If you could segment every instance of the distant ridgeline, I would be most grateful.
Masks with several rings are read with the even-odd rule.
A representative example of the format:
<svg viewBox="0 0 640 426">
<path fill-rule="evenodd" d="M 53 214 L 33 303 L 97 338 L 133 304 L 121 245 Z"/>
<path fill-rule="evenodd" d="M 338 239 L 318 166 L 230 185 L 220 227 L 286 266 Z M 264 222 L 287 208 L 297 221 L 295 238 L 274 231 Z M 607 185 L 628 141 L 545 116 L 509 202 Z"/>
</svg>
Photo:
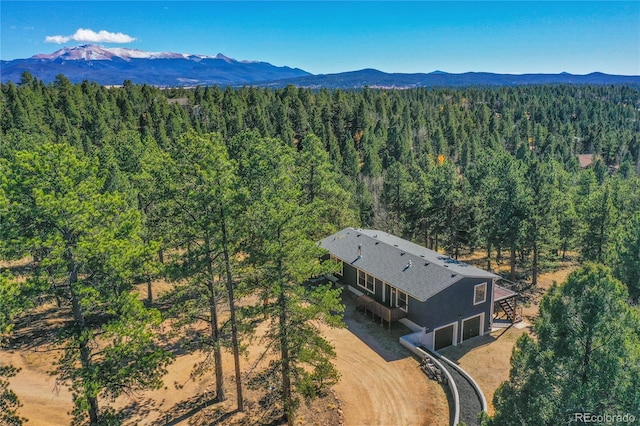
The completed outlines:
<svg viewBox="0 0 640 426">
<path fill-rule="evenodd" d="M 630 85 L 640 86 L 640 76 L 626 76 L 612 75 L 595 72 L 585 75 L 575 75 L 567 73 L 553 74 L 500 74 L 481 72 L 469 72 L 456 74 L 437 71 L 430 73 L 416 73 L 412 74 L 400 73 L 386 73 L 373 69 L 364 69 L 364 70 L 323 75 L 310 75 L 282 80 L 268 83 L 269 87 L 283 87 L 288 84 L 308 88 L 340 88 L 344 89 L 368 87 L 375 88 L 404 89 L 422 87 L 459 87 L 482 86 L 514 86 L 525 85 L 558 84 Z"/>
<path fill-rule="evenodd" d="M 553 84 L 640 85 L 640 76 L 627 76 L 611 75 L 595 72 L 587 75 L 557 74 L 498 74 L 482 72 L 472 72 L 453 74 L 440 71 L 410 74 L 400 73 L 386 73 L 372 69 L 322 75 L 313 75 L 301 69 L 275 66 L 265 62 L 235 60 L 220 54 L 213 56 L 184 54 L 165 52 L 146 52 L 123 48 L 106 48 L 94 45 L 85 45 L 57 50 L 51 54 L 39 54 L 30 58 L 7 61 L 0 61 L 1 82 L 19 82 L 21 74 L 25 71 L 50 84 L 58 74 L 64 75 L 72 82 L 77 83 L 87 80 L 104 85 L 121 85 L 126 79 L 138 84 L 146 84 L 165 87 L 192 87 L 198 85 L 242 86 L 251 85 L 274 87 L 284 87 L 289 84 L 309 88 L 337 88 L 348 89 L 365 87 L 402 89 L 420 87 L 503 86 Z"/>
</svg>

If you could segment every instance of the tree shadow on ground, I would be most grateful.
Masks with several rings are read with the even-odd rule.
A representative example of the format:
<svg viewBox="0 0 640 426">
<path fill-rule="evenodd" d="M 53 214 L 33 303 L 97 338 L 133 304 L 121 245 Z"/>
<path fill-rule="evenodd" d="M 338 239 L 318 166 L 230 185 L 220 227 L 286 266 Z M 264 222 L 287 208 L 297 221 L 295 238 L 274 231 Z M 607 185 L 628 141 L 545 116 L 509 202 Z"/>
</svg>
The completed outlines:
<svg viewBox="0 0 640 426">
<path fill-rule="evenodd" d="M 131 420 L 136 418 L 143 419 L 148 417 L 151 412 L 157 410 L 156 404 L 153 400 L 149 398 L 145 398 L 140 400 L 141 399 L 134 400 L 124 407 L 118 410 L 118 414 L 121 419 L 127 420 Z"/>
<path fill-rule="evenodd" d="M 342 293 L 342 301 L 345 306 L 344 321 L 347 329 L 386 361 L 389 362 L 411 357 L 412 353 L 402 346 L 399 342 L 399 337 L 412 333 L 412 331 L 402 324 L 398 322 L 391 323 L 390 330 L 387 323 L 381 324 L 380 319 L 369 314 L 366 314 L 356 309 L 355 301 L 356 297 L 353 293 L 345 289 Z"/>
<path fill-rule="evenodd" d="M 61 331 L 72 324 L 69 318 L 70 313 L 69 309 L 64 308 L 60 308 L 53 303 L 47 303 L 46 305 L 40 306 L 19 318 L 16 323 L 14 333 L 8 345 L 8 349 L 17 350 L 32 350 L 39 347 L 46 348 L 46 345 L 56 343 Z"/>
<path fill-rule="evenodd" d="M 218 409 L 204 410 L 218 403 L 217 399 L 206 394 L 199 394 L 184 400 L 176 404 L 172 407 L 162 412 L 158 419 L 149 426 L 171 426 L 187 422 L 190 424 L 198 425 L 219 424 L 235 414 L 237 410 L 226 412 L 220 408 Z"/>
</svg>

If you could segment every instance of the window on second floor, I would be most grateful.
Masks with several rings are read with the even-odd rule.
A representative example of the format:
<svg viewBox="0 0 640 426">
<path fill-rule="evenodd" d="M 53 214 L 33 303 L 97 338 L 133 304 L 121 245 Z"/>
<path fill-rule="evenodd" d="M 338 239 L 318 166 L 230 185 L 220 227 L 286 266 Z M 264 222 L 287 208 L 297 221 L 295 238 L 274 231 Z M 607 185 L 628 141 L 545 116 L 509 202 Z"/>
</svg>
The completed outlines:
<svg viewBox="0 0 640 426">
<path fill-rule="evenodd" d="M 479 303 L 484 303 L 486 300 L 487 284 L 486 282 L 474 286 L 474 305 L 481 304 Z"/>
</svg>

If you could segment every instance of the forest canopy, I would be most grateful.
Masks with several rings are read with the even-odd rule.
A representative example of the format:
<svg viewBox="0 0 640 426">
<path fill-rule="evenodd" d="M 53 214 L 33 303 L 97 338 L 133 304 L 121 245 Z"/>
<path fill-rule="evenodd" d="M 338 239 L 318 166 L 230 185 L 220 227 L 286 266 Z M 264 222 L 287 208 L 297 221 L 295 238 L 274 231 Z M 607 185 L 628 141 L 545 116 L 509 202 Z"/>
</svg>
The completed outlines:
<svg viewBox="0 0 640 426">
<path fill-rule="evenodd" d="M 163 89 L 124 81 L 123 87 L 109 88 L 88 82 L 73 85 L 62 75 L 48 86 L 25 72 L 20 83 L 2 85 L 1 122 L 4 158 L 17 149 L 30 149 L 45 142 L 64 143 L 98 163 L 105 190 L 118 190 L 139 205 L 150 194 L 140 183 L 141 172 L 174 146 L 186 132 L 219 134 L 232 160 L 241 162 L 244 151 L 239 142 L 248 130 L 301 151 L 307 135 L 316 135 L 335 186 L 350 195 L 340 202 L 353 218 L 348 225 L 380 228 L 444 251 L 451 256 L 480 249 L 486 252 L 488 269 L 496 258 L 509 257 L 512 264 L 510 279 L 527 278 L 535 281 L 540 270 L 569 255 L 623 267 L 615 269 L 634 297 L 640 296 L 637 269 L 633 264 L 637 247 L 633 214 L 638 211 L 640 159 L 639 89 L 633 87 L 565 85 L 449 89 L 381 90 L 366 88 L 356 91 L 302 89 L 290 86 L 283 89 L 198 87 L 191 89 Z M 314 184 L 327 182 L 327 175 L 316 174 Z M 526 272 L 516 271 L 516 265 L 524 267 Z"/>
</svg>

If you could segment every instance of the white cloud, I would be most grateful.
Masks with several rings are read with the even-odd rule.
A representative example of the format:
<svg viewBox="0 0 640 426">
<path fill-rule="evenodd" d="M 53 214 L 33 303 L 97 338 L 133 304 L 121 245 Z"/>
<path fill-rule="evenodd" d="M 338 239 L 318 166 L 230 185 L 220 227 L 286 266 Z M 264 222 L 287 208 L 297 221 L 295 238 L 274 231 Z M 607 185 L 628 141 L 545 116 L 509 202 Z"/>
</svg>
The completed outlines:
<svg viewBox="0 0 640 426">
<path fill-rule="evenodd" d="M 48 36 L 45 38 L 45 42 L 50 43 L 54 43 L 61 44 L 66 42 L 70 40 L 70 37 L 60 36 L 62 35 L 58 35 L 54 36 Z"/>
<path fill-rule="evenodd" d="M 79 28 L 73 35 L 67 36 L 60 35 L 48 36 L 45 38 L 45 42 L 61 44 L 72 40 L 82 42 L 87 42 L 98 43 L 102 42 L 111 43 L 129 43 L 135 41 L 135 38 L 123 33 L 114 33 L 103 30 L 96 32 L 90 29 Z"/>
</svg>

